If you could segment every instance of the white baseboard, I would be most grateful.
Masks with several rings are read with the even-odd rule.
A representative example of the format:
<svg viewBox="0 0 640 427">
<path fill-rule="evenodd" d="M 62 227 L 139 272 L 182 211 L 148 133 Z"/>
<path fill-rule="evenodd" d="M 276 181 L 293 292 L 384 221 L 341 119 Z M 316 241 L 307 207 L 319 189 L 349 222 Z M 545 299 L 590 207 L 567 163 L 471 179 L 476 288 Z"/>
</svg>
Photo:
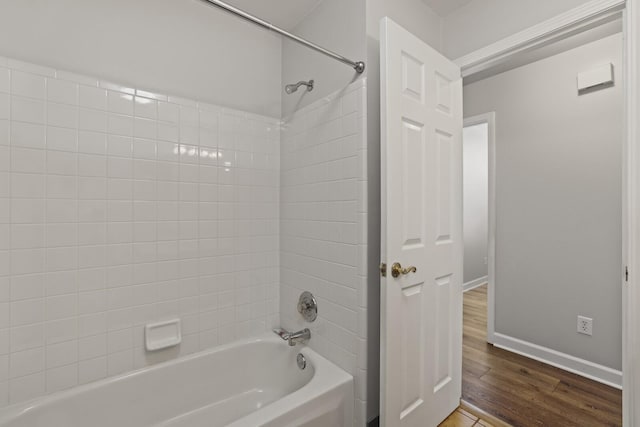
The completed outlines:
<svg viewBox="0 0 640 427">
<path fill-rule="evenodd" d="M 463 292 L 466 292 L 473 289 L 478 287 L 487 283 L 488 277 L 489 276 L 484 276 L 479 278 L 463 284 Z"/>
<path fill-rule="evenodd" d="M 550 365 L 607 385 L 618 389 L 622 389 L 622 372 L 617 370 L 544 347 L 521 340 L 499 333 L 494 333 L 494 346 Z"/>
</svg>

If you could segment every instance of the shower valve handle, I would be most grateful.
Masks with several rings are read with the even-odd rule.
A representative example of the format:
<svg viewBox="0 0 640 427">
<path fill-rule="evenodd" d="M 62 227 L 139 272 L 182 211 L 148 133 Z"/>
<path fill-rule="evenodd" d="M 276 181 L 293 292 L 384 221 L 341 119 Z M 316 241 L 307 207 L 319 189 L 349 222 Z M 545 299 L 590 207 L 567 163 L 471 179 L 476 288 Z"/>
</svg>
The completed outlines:
<svg viewBox="0 0 640 427">
<path fill-rule="evenodd" d="M 298 311 L 307 322 L 312 322 L 316 320 L 318 311 L 317 306 L 317 302 L 314 296 L 310 292 L 304 291 L 300 296 L 297 306 Z"/>
</svg>

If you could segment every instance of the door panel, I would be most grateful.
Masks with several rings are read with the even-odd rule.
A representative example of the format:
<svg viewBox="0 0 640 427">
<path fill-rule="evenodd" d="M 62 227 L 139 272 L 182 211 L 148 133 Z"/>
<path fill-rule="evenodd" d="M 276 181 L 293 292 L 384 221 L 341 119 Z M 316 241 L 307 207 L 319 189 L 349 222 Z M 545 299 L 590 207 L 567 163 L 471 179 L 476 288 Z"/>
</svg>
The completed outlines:
<svg viewBox="0 0 640 427">
<path fill-rule="evenodd" d="M 462 284 L 462 166 L 461 143 L 462 121 L 462 82 L 459 69 L 451 62 L 386 17 L 381 24 L 381 86 L 382 256 L 387 272 L 381 283 L 381 423 L 388 427 L 419 427 L 436 426 L 458 406 L 461 393 Z M 392 276 L 393 263 L 401 263 L 398 277 Z"/>
</svg>

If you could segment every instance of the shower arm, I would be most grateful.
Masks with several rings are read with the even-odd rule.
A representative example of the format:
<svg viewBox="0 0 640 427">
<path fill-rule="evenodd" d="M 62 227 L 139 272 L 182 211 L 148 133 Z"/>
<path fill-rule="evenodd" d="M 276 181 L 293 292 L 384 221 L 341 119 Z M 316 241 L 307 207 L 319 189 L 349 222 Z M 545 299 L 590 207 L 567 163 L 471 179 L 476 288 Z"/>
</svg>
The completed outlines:
<svg viewBox="0 0 640 427">
<path fill-rule="evenodd" d="M 305 86 L 308 92 L 312 91 L 314 89 L 314 85 L 315 83 L 313 79 L 312 80 L 306 81 L 300 81 L 294 84 L 289 84 L 285 86 L 285 89 L 286 93 L 291 94 L 295 92 L 299 89 L 300 86 Z"/>
<path fill-rule="evenodd" d="M 305 39 L 288 32 L 270 23 L 241 10 L 222 1 L 218 0 L 200 0 L 202 1 L 222 9 L 244 19 L 283 36 L 314 50 L 350 66 L 358 73 L 363 73 L 365 69 L 365 63 L 361 61 L 353 61 L 345 57 L 334 52 L 319 46 Z"/>
</svg>

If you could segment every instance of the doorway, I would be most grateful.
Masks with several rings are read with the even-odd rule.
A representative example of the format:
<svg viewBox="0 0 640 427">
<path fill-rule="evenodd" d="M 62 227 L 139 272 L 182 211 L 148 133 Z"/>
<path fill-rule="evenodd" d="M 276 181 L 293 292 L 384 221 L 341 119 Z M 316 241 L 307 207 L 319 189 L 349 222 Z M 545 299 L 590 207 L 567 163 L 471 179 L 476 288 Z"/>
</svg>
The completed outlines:
<svg viewBox="0 0 640 427">
<path fill-rule="evenodd" d="M 496 167 L 495 160 L 496 147 L 495 140 L 495 112 L 489 112 L 465 118 L 463 124 L 463 238 L 464 242 L 463 269 L 463 293 L 485 284 L 487 297 L 486 324 L 486 338 L 489 343 L 494 343 L 494 294 L 495 272 L 495 241 L 496 219 L 495 192 Z"/>
<path fill-rule="evenodd" d="M 487 283 L 488 279 L 489 197 L 489 125 L 486 121 L 478 122 L 470 122 L 465 119 L 465 126 L 463 130 L 463 225 L 464 249 L 463 291 L 468 291 Z"/>
<path fill-rule="evenodd" d="M 416 385 L 418 378 L 413 370 L 404 369 L 387 355 L 402 349 L 385 341 L 389 334 L 403 329 L 394 326 L 401 319 L 393 305 L 401 299 L 385 300 L 385 292 L 396 297 L 405 276 L 386 277 L 386 263 L 404 259 L 385 250 L 385 238 L 394 236 L 388 233 L 388 224 L 396 225 L 390 218 L 402 204 L 393 203 L 391 196 L 397 194 L 386 179 L 397 176 L 385 163 L 394 157 L 384 155 L 397 152 L 395 145 L 422 131 L 426 131 L 422 141 L 428 145 L 441 143 L 448 138 L 455 150 L 458 136 L 457 132 L 440 132 L 436 123 L 435 133 L 433 127 L 427 127 L 418 121 L 406 121 L 394 120 L 402 108 L 409 109 L 412 104 L 409 101 L 435 107 L 439 114 L 446 115 L 456 121 L 458 112 L 455 104 L 463 97 L 457 93 L 458 78 L 436 73 L 436 86 L 429 82 L 433 79 L 432 68 L 423 67 L 428 46 L 416 39 L 394 30 L 395 34 L 383 34 L 388 42 L 386 46 L 381 42 L 382 81 L 387 85 L 382 87 L 381 118 L 382 118 L 381 147 L 382 147 L 381 379 L 381 421 L 400 415 L 402 418 L 408 411 L 431 402 L 429 394 L 394 396 L 395 400 L 387 399 L 389 390 L 385 390 L 384 383 L 390 379 L 397 378 L 397 382 L 405 385 Z M 579 9 L 468 55 L 468 57 L 459 58 L 455 63 L 441 57 L 435 58 L 439 65 L 451 69 L 460 66 L 464 77 L 475 77 L 495 66 L 506 57 L 514 57 L 544 45 L 570 37 L 588 26 L 591 28 L 624 8 L 624 3 L 612 6 L 598 5 L 595 11 Z M 628 93 L 623 96 L 627 110 L 620 115 L 629 119 L 619 127 L 623 129 L 625 153 L 635 155 L 637 97 L 634 91 L 636 38 L 635 25 L 637 12 L 632 6 L 624 12 L 626 54 L 630 55 L 620 68 L 625 70 L 627 83 L 631 82 Z M 635 379 L 632 374 L 631 358 L 635 342 L 629 340 L 634 329 L 631 307 L 636 306 L 635 296 L 623 281 L 623 331 L 627 345 L 623 356 L 625 369 L 625 425 L 633 425 L 633 387 Z M 630 190 L 637 188 L 636 175 L 632 172 L 637 163 L 636 156 L 629 156 L 629 160 L 625 162 L 623 192 L 626 204 L 624 204 L 624 262 L 631 261 L 635 265 L 635 192 Z M 460 212 L 460 229 L 462 225 L 461 210 L 457 210 L 457 194 L 448 194 L 449 197 L 441 199 L 451 203 L 453 221 L 446 224 L 457 226 L 455 213 Z M 400 135 L 398 123 L 408 124 L 407 129 L 417 131 Z M 460 276 L 455 273 L 449 277 L 459 281 L 461 287 L 462 259 L 460 258 Z M 449 350 L 456 352 L 455 332 L 451 337 Z M 410 406 L 403 407 L 394 403 L 402 403 L 401 399 L 417 397 L 418 400 L 405 400 Z M 434 366 L 422 365 L 420 373 L 426 372 L 428 376 Z M 454 163 L 442 162 L 439 165 L 457 166 L 454 156 Z M 423 309 L 418 298 L 415 298 L 417 309 Z M 455 231 L 445 236 L 458 239 Z M 397 58 L 397 52 L 406 54 L 405 58 Z M 449 365 L 454 375 L 457 364 Z M 634 277 L 630 274 L 628 280 L 630 286 Z M 460 140 L 463 120 L 460 119 Z M 404 104 L 398 104 L 400 99 L 408 101 Z M 621 376 L 620 371 L 608 373 Z M 411 332 L 422 332 L 416 327 Z M 406 316 L 407 325 L 413 325 Z M 434 286 L 426 282 L 425 287 Z M 441 188 L 440 195 L 446 194 Z M 426 81 L 429 85 L 421 86 Z"/>
<path fill-rule="evenodd" d="M 622 229 L 622 135 L 623 90 L 621 77 L 614 70 L 612 80 L 584 91 L 575 86 L 576 77 L 602 64 L 609 64 L 611 70 L 620 69 L 622 62 L 622 36 L 615 33 L 584 40 L 564 50 L 493 76 L 466 84 L 464 94 L 466 115 L 494 109 L 501 127 L 495 133 L 493 173 L 497 167 L 497 190 L 488 206 L 494 207 L 498 218 L 494 244 L 494 277 L 485 284 L 464 294 L 463 399 L 514 425 L 622 425 L 621 369 L 622 349 L 621 301 Z M 484 218 L 485 193 L 478 177 L 471 181 L 476 198 L 465 199 L 465 219 Z M 467 125 L 464 144 L 478 145 L 487 132 L 478 122 Z M 483 168 L 489 162 L 470 147 L 476 158 L 463 156 Z M 478 256 L 471 234 L 469 251 L 465 234 L 465 255 Z M 593 330 L 596 318 L 600 318 L 600 332 Z M 587 319 L 589 324 L 580 329 L 580 319 Z M 475 168 L 464 165 L 463 170 L 473 173 Z M 495 316 L 493 325 L 489 326 L 490 316 Z M 490 175 L 483 169 L 488 184 Z"/>
</svg>

